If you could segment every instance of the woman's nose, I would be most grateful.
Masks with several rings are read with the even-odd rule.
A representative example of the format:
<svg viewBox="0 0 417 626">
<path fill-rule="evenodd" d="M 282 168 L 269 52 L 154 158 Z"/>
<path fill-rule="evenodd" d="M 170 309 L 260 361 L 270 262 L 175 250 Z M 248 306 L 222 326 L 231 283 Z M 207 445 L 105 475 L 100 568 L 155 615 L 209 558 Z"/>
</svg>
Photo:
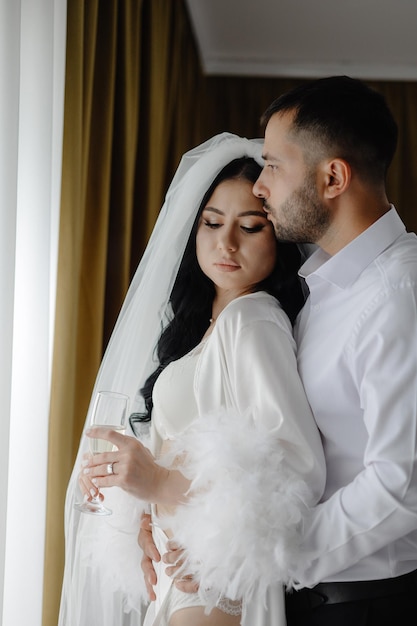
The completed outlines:
<svg viewBox="0 0 417 626">
<path fill-rule="evenodd" d="M 221 250 L 236 250 L 237 246 L 237 243 L 235 235 L 231 229 L 222 229 L 219 234 L 218 245 Z"/>
</svg>

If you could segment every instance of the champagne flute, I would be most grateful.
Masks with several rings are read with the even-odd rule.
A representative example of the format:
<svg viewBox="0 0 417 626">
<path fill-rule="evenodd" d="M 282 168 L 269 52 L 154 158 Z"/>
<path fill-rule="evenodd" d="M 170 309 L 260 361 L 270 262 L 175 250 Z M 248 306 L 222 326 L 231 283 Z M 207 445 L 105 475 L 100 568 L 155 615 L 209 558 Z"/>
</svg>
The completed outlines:
<svg viewBox="0 0 417 626">
<path fill-rule="evenodd" d="M 125 432 L 125 424 L 129 398 L 125 395 L 120 393 L 109 391 L 99 391 L 96 395 L 91 417 L 91 426 L 105 426 L 124 435 Z M 82 512 L 103 516 L 112 514 L 112 510 L 104 506 L 100 499 L 100 494 L 99 493 L 91 499 L 93 500 L 74 504 L 75 508 Z M 89 437 L 89 441 L 90 453 L 93 455 L 117 449 L 111 442 L 101 439 Z"/>
</svg>

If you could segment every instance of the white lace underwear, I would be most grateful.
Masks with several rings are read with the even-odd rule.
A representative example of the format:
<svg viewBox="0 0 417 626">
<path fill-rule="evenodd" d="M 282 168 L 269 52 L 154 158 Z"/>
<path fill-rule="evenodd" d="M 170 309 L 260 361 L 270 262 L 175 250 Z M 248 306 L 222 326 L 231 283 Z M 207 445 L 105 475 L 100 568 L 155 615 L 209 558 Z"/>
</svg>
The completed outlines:
<svg viewBox="0 0 417 626">
<path fill-rule="evenodd" d="M 161 610 L 161 618 L 163 613 L 167 626 L 170 618 L 174 612 L 184 608 L 195 607 L 204 607 L 202 600 L 198 593 L 185 593 L 172 586 L 167 595 L 166 601 Z M 216 608 L 227 614 L 236 616 L 241 615 L 242 609 L 242 601 L 233 601 L 227 598 L 223 598 L 216 604 Z M 165 626 L 165 622 L 161 621 L 157 626 Z"/>
</svg>

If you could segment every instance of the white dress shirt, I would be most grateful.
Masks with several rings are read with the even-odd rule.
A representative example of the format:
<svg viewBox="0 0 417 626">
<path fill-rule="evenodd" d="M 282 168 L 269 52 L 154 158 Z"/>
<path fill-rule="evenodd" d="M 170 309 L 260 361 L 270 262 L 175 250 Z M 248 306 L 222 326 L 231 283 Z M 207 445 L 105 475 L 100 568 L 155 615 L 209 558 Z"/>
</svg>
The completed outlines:
<svg viewBox="0 0 417 626">
<path fill-rule="evenodd" d="M 316 421 L 322 433 L 327 469 L 327 481 L 323 498 L 305 522 L 303 543 L 306 560 L 311 559 L 309 567 L 302 563 L 296 573 L 300 586 L 310 587 L 321 581 L 343 581 L 377 579 L 401 575 L 417 568 L 417 236 L 408 232 L 392 206 L 390 211 L 332 258 L 319 249 L 303 265 L 300 272 L 308 284 L 310 295 L 297 323 L 298 366 Z"/>
</svg>

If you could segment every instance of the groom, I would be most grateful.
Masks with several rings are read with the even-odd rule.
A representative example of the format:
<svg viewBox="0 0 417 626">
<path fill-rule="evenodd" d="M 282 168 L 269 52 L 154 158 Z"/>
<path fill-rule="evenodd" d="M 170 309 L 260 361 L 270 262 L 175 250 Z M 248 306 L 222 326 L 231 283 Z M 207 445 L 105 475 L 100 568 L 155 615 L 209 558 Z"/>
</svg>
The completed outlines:
<svg viewBox="0 0 417 626">
<path fill-rule="evenodd" d="M 265 112 L 264 168 L 254 187 L 255 195 L 264 199 L 264 207 L 279 240 L 316 243 L 319 247 L 299 270 L 311 293 L 295 325 L 299 370 L 323 440 L 328 476 L 323 500 L 311 510 L 302 534 L 303 560 L 292 573 L 299 590 L 287 595 L 287 626 L 375 626 L 414 626 L 417 602 L 417 237 L 407 232 L 394 207 L 388 201 L 385 186 L 386 173 L 396 149 L 397 127 L 383 97 L 360 81 L 343 76 L 311 81 L 279 97 Z M 139 540 L 145 555 L 142 565 L 151 598 L 154 573 L 151 558 L 158 560 L 145 518 Z M 195 582 L 184 580 L 175 583 L 184 591 L 195 591 Z M 163 555 L 166 563 L 175 563 L 176 551 Z"/>
</svg>

